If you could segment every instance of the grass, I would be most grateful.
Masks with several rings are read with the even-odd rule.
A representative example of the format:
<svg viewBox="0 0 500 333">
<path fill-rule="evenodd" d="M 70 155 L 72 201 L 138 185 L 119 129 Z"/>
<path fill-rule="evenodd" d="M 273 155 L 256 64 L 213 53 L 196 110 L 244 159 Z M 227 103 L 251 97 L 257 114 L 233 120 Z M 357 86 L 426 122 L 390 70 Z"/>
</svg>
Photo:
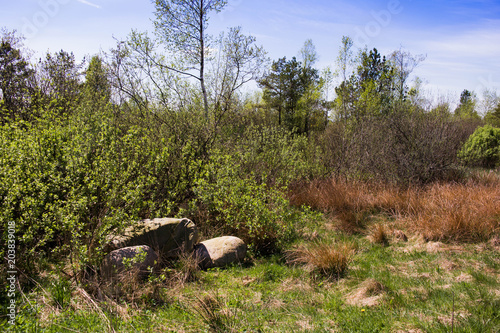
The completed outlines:
<svg viewBox="0 0 500 333">
<path fill-rule="evenodd" d="M 131 292 L 128 298 L 91 294 L 70 280 L 47 279 L 26 292 L 19 300 L 18 328 L 24 332 L 392 332 L 500 332 L 500 233 L 499 177 L 492 175 L 473 176 L 467 183 L 435 184 L 421 189 L 404 189 L 376 184 L 342 182 L 333 180 L 297 185 L 291 194 L 295 205 L 310 203 L 325 214 L 323 219 L 309 222 L 301 232 L 303 236 L 283 254 L 254 258 L 248 264 L 200 271 L 189 257 L 146 280 L 129 285 Z M 8 327 L 0 323 L 0 331 Z M 342 195 L 335 195 L 337 188 Z"/>
<path fill-rule="evenodd" d="M 341 244 L 357 244 L 357 252 L 353 254 L 343 277 L 339 279 L 321 277 L 311 278 L 310 271 L 302 265 L 288 265 L 283 255 L 255 259 L 249 268 L 237 265 L 224 269 L 200 270 L 198 280 L 172 286 L 165 282 L 162 286 L 163 303 L 156 304 L 141 302 L 133 303 L 108 299 L 101 301 L 93 300 L 76 287 L 71 289 L 72 300 L 65 310 L 58 309 L 51 300 L 45 298 L 39 288 L 26 296 L 39 306 L 36 312 L 21 312 L 26 322 L 38 322 L 39 331 L 54 332 L 301 332 L 450 332 L 453 320 L 454 332 L 497 332 L 500 328 L 500 278 L 500 259 L 498 255 L 500 248 L 487 242 L 474 244 L 449 244 L 425 241 L 411 236 L 408 242 L 391 242 L 386 246 L 369 241 L 364 235 L 340 235 L 334 230 L 328 231 L 323 221 L 315 226 L 324 239 L 331 239 L 332 248 Z M 295 248 L 324 248 L 324 241 L 299 244 Z M 147 281 L 142 288 L 147 289 Z"/>
<path fill-rule="evenodd" d="M 370 231 L 369 238 L 372 242 L 386 246 L 389 245 L 389 238 L 387 229 L 385 225 L 380 223 L 373 226 Z"/>
<path fill-rule="evenodd" d="M 203 298 L 197 297 L 196 299 L 196 303 L 193 307 L 194 313 L 198 315 L 205 324 L 205 325 L 209 327 L 210 331 L 223 333 L 228 332 L 237 332 L 237 325 L 236 315 L 227 305 L 225 300 L 217 294 L 206 294 Z"/>
<path fill-rule="evenodd" d="M 489 239 L 490 235 L 497 234 L 500 230 L 500 181 L 497 185 L 471 184 L 450 184 L 436 185 L 426 190 L 418 200 L 419 209 L 407 216 L 407 222 L 413 230 L 420 233 L 430 240 L 443 240 L 461 242 L 471 242 Z"/>
</svg>

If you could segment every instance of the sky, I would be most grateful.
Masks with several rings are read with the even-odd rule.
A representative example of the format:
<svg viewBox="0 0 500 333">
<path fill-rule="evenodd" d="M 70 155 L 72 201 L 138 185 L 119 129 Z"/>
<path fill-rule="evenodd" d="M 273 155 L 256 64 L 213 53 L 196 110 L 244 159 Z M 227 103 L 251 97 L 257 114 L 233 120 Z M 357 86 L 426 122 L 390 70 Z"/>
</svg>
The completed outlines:
<svg viewBox="0 0 500 333">
<path fill-rule="evenodd" d="M 343 36 L 350 36 L 354 41 L 356 48 L 377 48 L 381 54 L 388 55 L 395 50 L 402 49 L 415 55 L 426 54 L 426 58 L 414 71 L 413 76 L 423 80 L 425 89 L 435 94 L 457 100 L 464 89 L 472 90 L 480 97 L 485 89 L 497 92 L 500 96 L 500 0 L 477 0 L 473 1 L 453 0 L 349 0 L 230 0 L 222 12 L 210 16 L 209 31 L 215 36 L 231 27 L 241 26 L 243 33 L 256 36 L 258 44 L 263 46 L 271 60 L 298 55 L 306 39 L 312 39 L 319 57 L 316 67 L 320 69 L 330 65 L 335 70 L 336 60 Z M 0 0 L 0 27 L 17 31 L 26 37 L 25 46 L 35 52 L 34 57 L 41 57 L 48 51 L 53 53 L 62 50 L 74 53 L 77 59 L 104 51 L 108 51 L 116 45 L 116 39 L 123 39 L 134 29 L 153 32 L 154 4 L 149 0 Z"/>
</svg>

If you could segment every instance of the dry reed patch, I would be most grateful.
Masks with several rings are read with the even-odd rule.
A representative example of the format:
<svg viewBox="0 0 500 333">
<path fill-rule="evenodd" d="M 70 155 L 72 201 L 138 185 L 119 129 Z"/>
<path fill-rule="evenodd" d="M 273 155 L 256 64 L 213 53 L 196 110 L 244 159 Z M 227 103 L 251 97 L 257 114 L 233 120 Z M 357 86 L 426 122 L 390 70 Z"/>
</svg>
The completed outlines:
<svg viewBox="0 0 500 333">
<path fill-rule="evenodd" d="M 294 249 L 287 251 L 286 256 L 287 262 L 291 264 L 297 264 L 304 265 L 313 277 L 318 275 L 328 278 L 339 278 L 343 277 L 348 268 L 349 263 L 351 262 L 356 248 L 354 244 L 347 242 L 339 242 L 331 244 L 327 243 L 317 243 L 302 245 L 299 246 Z"/>
<path fill-rule="evenodd" d="M 297 206 L 306 205 L 330 215 L 335 222 L 336 229 L 350 234 L 364 232 L 367 220 L 377 213 L 383 213 L 389 216 L 398 216 L 408 211 L 415 211 L 415 200 L 417 196 L 412 189 L 403 189 L 396 186 L 377 182 L 368 182 L 340 179 L 323 179 L 306 182 L 299 182 L 291 185 L 289 195 L 291 204 Z"/>
<path fill-rule="evenodd" d="M 459 242 L 471 242 L 485 240 L 500 232 L 500 186 L 487 186 L 470 182 L 466 184 L 436 184 L 429 187 L 418 200 L 418 210 L 408 214 L 406 221 L 409 228 L 422 234 L 427 240 L 443 240 Z"/>
<path fill-rule="evenodd" d="M 334 216 L 337 222 L 337 228 L 347 232 L 354 233 L 363 230 L 367 217 L 375 213 L 383 213 L 398 219 L 402 228 L 421 234 L 428 240 L 438 241 L 473 242 L 485 240 L 500 234 L 500 176 L 492 173 L 485 176 L 477 176 L 464 183 L 455 183 L 433 184 L 423 187 L 416 186 L 405 188 L 392 185 L 374 182 L 366 182 L 338 179 L 329 179 L 315 180 L 308 182 L 298 182 L 290 186 L 289 197 L 292 204 L 297 206 L 306 205 Z"/>
<path fill-rule="evenodd" d="M 411 204 L 412 193 L 413 189 L 403 189 L 394 185 L 385 184 L 380 182 L 366 182 L 333 178 L 335 179 L 327 179 L 315 180 L 308 182 L 298 182 L 290 186 L 289 196 L 291 204 L 297 206 L 306 205 L 314 209 L 330 213 L 339 214 L 352 212 L 357 213 L 369 211 L 382 211 L 392 214 L 396 214 L 401 211 L 408 211 L 412 209 Z"/>
<path fill-rule="evenodd" d="M 490 246 L 498 250 L 500 250 L 500 238 L 499 236 L 495 236 L 489 240 L 488 243 Z"/>
<path fill-rule="evenodd" d="M 394 241 L 399 242 L 407 242 L 408 240 L 408 238 L 406 234 L 401 230 L 394 229 L 396 230 L 392 230 L 392 237 Z"/>
<path fill-rule="evenodd" d="M 323 179 L 307 182 L 298 182 L 291 185 L 289 193 L 290 202 L 292 205 L 299 206 L 305 205 L 317 210 L 327 213 L 335 217 L 335 224 L 336 228 L 349 233 L 353 233 L 358 232 L 363 229 L 364 214 L 366 210 L 367 200 L 366 195 L 368 191 L 365 184 L 360 182 L 349 182 L 339 179 Z"/>
<path fill-rule="evenodd" d="M 385 289 L 383 285 L 377 281 L 373 279 L 369 279 L 362 282 L 359 287 L 350 293 L 346 295 L 346 304 L 350 305 L 359 306 L 365 306 L 369 307 L 378 305 L 383 296 L 384 291 Z"/>
</svg>

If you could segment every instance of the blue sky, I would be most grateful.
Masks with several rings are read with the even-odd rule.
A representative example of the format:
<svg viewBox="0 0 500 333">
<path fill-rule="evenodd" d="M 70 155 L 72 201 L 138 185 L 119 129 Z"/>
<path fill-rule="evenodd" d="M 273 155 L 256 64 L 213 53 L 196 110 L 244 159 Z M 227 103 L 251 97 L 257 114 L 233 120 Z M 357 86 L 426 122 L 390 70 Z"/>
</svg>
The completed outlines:
<svg viewBox="0 0 500 333">
<path fill-rule="evenodd" d="M 342 36 L 347 35 L 353 38 L 357 47 L 377 48 L 384 55 L 402 47 L 413 54 L 427 54 L 427 59 L 413 72 L 426 82 L 426 88 L 440 94 L 457 98 L 463 89 L 474 90 L 480 98 L 484 89 L 496 90 L 500 95 L 500 1 L 486 0 L 467 1 L 455 0 L 419 1 L 413 0 L 285 0 L 230 0 L 224 11 L 211 17 L 209 24 L 212 33 L 217 34 L 229 27 L 241 26 L 244 32 L 256 36 L 259 44 L 263 45 L 271 59 L 296 56 L 307 39 L 312 39 L 320 56 L 316 67 L 334 66 Z M 35 57 L 39 57 L 47 51 L 54 52 L 60 50 L 71 51 L 80 59 L 85 55 L 93 55 L 101 50 L 107 51 L 115 45 L 114 37 L 123 38 L 133 29 L 152 30 L 154 5 L 148 0 L 1 0 L 0 13 L 0 26 L 11 30 L 16 29 L 27 37 L 25 45 L 36 52 Z"/>
</svg>

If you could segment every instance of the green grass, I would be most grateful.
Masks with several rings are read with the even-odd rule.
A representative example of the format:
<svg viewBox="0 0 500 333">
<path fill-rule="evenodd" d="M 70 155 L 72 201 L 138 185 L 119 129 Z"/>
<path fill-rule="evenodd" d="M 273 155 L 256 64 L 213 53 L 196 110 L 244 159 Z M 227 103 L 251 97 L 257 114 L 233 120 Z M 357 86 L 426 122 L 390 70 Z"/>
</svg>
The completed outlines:
<svg viewBox="0 0 500 333">
<path fill-rule="evenodd" d="M 312 276 L 308 267 L 287 263 L 285 254 L 255 259 L 247 264 L 198 272 L 196 280 L 184 282 L 180 279 L 175 286 L 159 283 L 161 303 L 148 302 L 149 293 L 145 291 L 136 303 L 96 300 L 97 308 L 82 298 L 77 289 L 67 287 L 66 282 L 51 281 L 41 285 L 47 289 L 35 288 L 25 296 L 32 301 L 33 308 L 27 307 L 18 315 L 18 319 L 24 321 L 23 331 L 30 332 L 419 332 L 452 332 L 477 332 L 500 332 L 500 260 L 497 248 L 487 243 L 473 244 L 459 244 L 427 243 L 415 236 L 407 242 L 397 242 L 390 239 L 387 245 L 372 242 L 364 235 L 342 235 L 327 226 L 324 220 L 317 225 L 308 225 L 308 231 L 317 230 L 317 238 L 304 240 L 289 248 L 328 242 L 334 244 L 345 241 L 355 245 L 356 251 L 344 274 L 340 279 Z M 54 297 L 65 305 L 61 307 L 54 303 Z M 146 283 L 138 289 L 149 290 Z"/>
</svg>

